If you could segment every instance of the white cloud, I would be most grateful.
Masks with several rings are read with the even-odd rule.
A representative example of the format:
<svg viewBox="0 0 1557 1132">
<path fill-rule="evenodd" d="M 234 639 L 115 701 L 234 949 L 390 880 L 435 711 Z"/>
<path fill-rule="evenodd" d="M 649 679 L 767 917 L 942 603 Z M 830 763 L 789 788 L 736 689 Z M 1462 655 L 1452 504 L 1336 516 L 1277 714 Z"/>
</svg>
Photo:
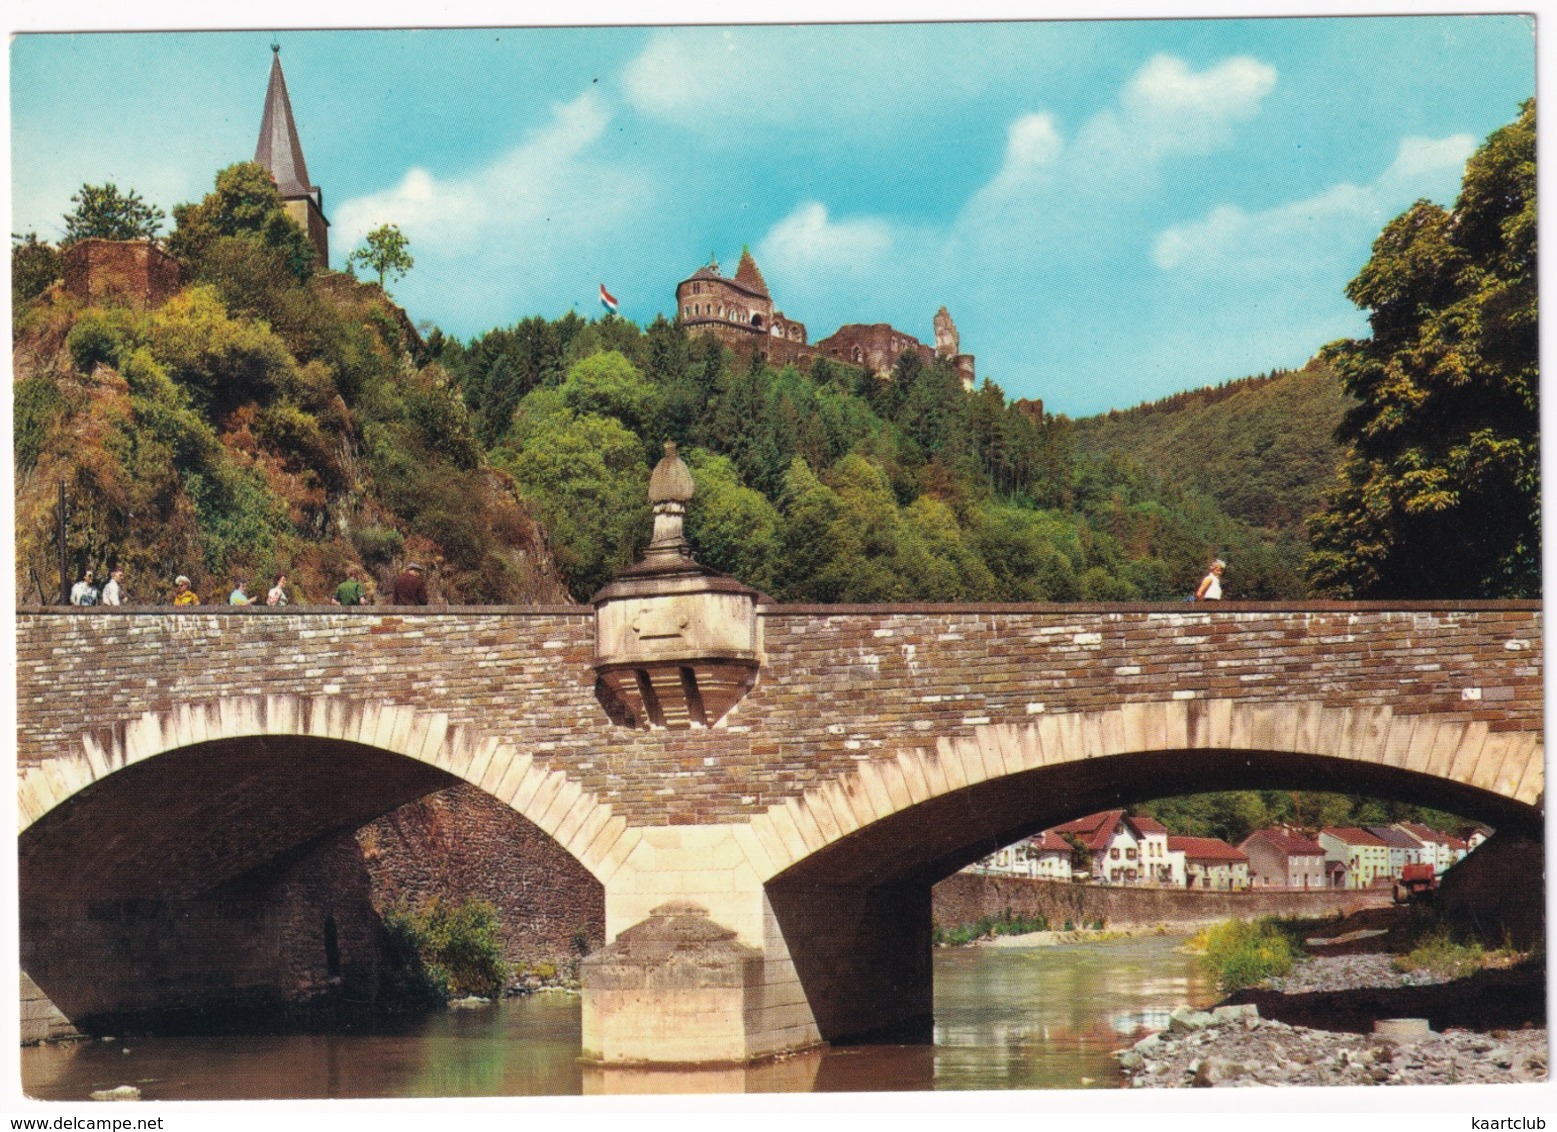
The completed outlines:
<svg viewBox="0 0 1557 1132">
<path fill-rule="evenodd" d="M 1180 58 L 1158 54 L 1140 69 L 1122 93 L 1120 101 L 1125 114 L 1133 123 L 1162 131 L 1160 136 L 1184 148 L 1200 149 L 1224 144 L 1230 124 L 1249 119 L 1256 114 L 1263 99 L 1275 88 L 1277 75 L 1274 67 L 1245 55 L 1224 60 L 1206 71 L 1195 73 Z"/>
<path fill-rule="evenodd" d="M 1090 201 L 1100 198 L 1136 195 L 1155 183 L 1160 163 L 1177 154 L 1205 154 L 1230 143 L 1234 126 L 1253 117 L 1277 82 L 1275 67 L 1245 56 L 1228 59 L 1197 73 L 1180 59 L 1160 54 L 1141 66 L 1122 91 L 1117 106 L 1104 109 L 1081 125 L 1072 141 L 1066 142 L 1052 113 L 1027 113 L 1010 124 L 1003 163 L 997 174 L 967 204 L 959 221 L 962 237 L 976 241 L 1008 239 L 1014 227 L 1031 233 L 1054 220 L 1056 213 L 1096 213 Z"/>
<path fill-rule="evenodd" d="M 864 218 L 835 221 L 831 219 L 825 206 L 816 202 L 805 202 L 776 224 L 760 242 L 758 253 L 766 269 L 778 276 L 798 276 L 821 272 L 832 274 L 862 275 L 875 270 L 887 259 L 894 242 L 890 224 L 880 219 Z"/>
<path fill-rule="evenodd" d="M 941 108 L 989 87 L 991 74 L 1043 71 L 1047 61 L 1018 53 L 1018 41 L 991 49 L 987 38 L 950 25 L 881 24 L 866 26 L 671 27 L 654 30 L 645 49 L 623 69 L 622 87 L 627 103 L 641 113 L 716 140 L 753 141 L 752 130 L 813 134 L 819 123 L 869 131 L 896 130 L 931 106 Z"/>
<path fill-rule="evenodd" d="M 583 237 L 617 225 L 649 203 L 649 188 L 641 174 L 594 158 L 590 152 L 610 121 L 606 106 L 595 92 L 588 92 L 571 102 L 554 107 L 552 120 L 482 169 L 445 179 L 415 166 L 391 189 L 341 202 L 334 212 L 332 242 L 344 251 L 354 246 L 368 230 L 385 223 L 396 223 L 412 242 L 414 254 L 450 257 L 508 255 L 528 242 Z"/>
<path fill-rule="evenodd" d="M 1165 229 L 1153 242 L 1152 257 L 1161 270 L 1202 276 L 1236 276 L 1247 280 L 1327 266 L 1377 229 L 1413 198 L 1453 188 L 1475 143 L 1467 134 L 1440 139 L 1412 137 L 1401 140 L 1395 160 L 1367 187 L 1339 183 L 1309 198 L 1251 212 L 1227 203 L 1216 205 L 1204 218 Z"/>
</svg>

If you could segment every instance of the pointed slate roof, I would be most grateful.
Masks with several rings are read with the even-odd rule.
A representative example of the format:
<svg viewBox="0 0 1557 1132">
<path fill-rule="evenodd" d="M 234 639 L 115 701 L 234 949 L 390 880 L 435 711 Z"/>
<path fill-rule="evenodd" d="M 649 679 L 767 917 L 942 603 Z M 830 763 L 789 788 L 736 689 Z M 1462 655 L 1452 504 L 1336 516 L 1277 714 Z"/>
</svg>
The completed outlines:
<svg viewBox="0 0 1557 1132">
<path fill-rule="evenodd" d="M 271 69 L 260 133 L 254 160 L 269 171 L 284 199 L 310 196 L 312 189 L 295 123 L 279 58 L 279 47 L 273 47 L 273 64 Z"/>
<path fill-rule="evenodd" d="M 748 248 L 743 247 L 742 253 L 734 280 L 765 298 L 771 298 L 762 275 L 755 262 Z"/>
</svg>

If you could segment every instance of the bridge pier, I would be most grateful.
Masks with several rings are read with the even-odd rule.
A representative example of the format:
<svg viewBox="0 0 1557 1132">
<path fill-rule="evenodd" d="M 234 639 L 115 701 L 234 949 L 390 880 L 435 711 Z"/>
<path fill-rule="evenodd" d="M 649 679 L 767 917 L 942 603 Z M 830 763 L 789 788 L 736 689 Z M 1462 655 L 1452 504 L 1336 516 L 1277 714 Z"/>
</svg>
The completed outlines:
<svg viewBox="0 0 1557 1132">
<path fill-rule="evenodd" d="M 680 1065 L 748 1062 L 836 1041 L 882 1039 L 928 1041 L 933 1023 L 929 886 L 922 885 L 845 886 L 764 884 L 751 854 L 762 853 L 748 826 L 679 826 L 646 829 L 606 886 L 607 946 L 585 960 L 582 971 L 584 1057 L 603 1065 Z"/>
</svg>

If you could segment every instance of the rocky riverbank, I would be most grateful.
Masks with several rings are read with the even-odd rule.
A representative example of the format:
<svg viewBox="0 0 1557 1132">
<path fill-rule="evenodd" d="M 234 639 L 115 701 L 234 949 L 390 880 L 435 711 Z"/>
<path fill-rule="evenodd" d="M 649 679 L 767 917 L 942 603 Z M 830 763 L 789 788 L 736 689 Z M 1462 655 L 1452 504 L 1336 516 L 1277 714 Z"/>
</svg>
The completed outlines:
<svg viewBox="0 0 1557 1132">
<path fill-rule="evenodd" d="M 1539 962 L 1447 982 L 1423 973 L 1394 971 L 1387 954 L 1324 956 L 1299 962 L 1290 975 L 1261 989 L 1241 992 L 1208 1013 L 1186 1007 L 1174 1012 L 1168 1029 L 1116 1054 L 1126 1084 L 1132 1087 L 1231 1087 L 1265 1085 L 1379 1085 L 1500 1084 L 1546 1081 L 1548 1074 L 1544 979 Z M 1375 1022 L 1391 1018 L 1423 1018 L 1432 1028 L 1415 1040 L 1391 1040 L 1373 1032 Z"/>
</svg>

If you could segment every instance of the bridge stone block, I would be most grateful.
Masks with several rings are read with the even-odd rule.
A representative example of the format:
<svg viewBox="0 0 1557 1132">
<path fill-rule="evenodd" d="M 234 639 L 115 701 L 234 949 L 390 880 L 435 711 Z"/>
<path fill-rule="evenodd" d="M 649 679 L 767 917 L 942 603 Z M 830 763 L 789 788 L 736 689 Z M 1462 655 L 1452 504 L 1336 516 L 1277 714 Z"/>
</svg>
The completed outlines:
<svg viewBox="0 0 1557 1132">
<path fill-rule="evenodd" d="M 591 867 L 602 883 L 608 884 L 625 863 L 643 835 L 641 829 L 629 826 L 624 818 L 614 814 L 591 847 L 587 865 L 599 853 L 599 865 Z"/>
<path fill-rule="evenodd" d="M 561 845 L 588 867 L 589 850 L 591 845 L 612 816 L 611 805 L 600 803 L 597 798 L 589 807 L 581 807 L 582 818 L 572 829 L 565 825 L 559 832 L 558 840 Z"/>
<path fill-rule="evenodd" d="M 804 805 L 802 799 L 790 798 L 783 803 L 785 811 L 799 834 L 807 854 L 820 850 L 827 844 L 829 839 L 825 836 L 808 807 Z"/>
<path fill-rule="evenodd" d="M 780 805 L 770 810 L 768 815 L 771 826 L 782 846 L 787 860 L 794 861 L 802 859 L 809 854 L 809 849 L 801 833 L 790 808 L 786 805 Z"/>
<path fill-rule="evenodd" d="M 1448 777 L 1458 781 L 1468 781 L 1486 743 L 1489 736 L 1489 726 L 1483 721 L 1477 720 L 1467 725 L 1462 740 L 1454 754 Z"/>
<path fill-rule="evenodd" d="M 507 799 L 514 809 L 522 813 L 529 812 L 530 805 L 536 799 L 551 777 L 548 771 L 532 761 L 517 782 L 511 797 Z"/>
<path fill-rule="evenodd" d="M 591 794 L 587 794 L 580 788 L 579 795 L 563 814 L 552 834 L 555 840 L 565 847 L 570 845 L 580 830 L 599 808 L 597 799 Z"/>
<path fill-rule="evenodd" d="M 520 787 L 530 772 L 534 761 L 529 754 L 512 754 L 503 770 L 500 778 L 491 791 L 498 799 L 512 805 Z"/>
<path fill-rule="evenodd" d="M 552 799 L 534 820 L 546 832 L 555 836 L 567 816 L 577 805 L 582 794 L 582 786 L 576 781 L 568 779 L 560 772 L 556 773 L 560 783 L 553 795 Z"/>
<path fill-rule="evenodd" d="M 480 745 L 470 765 L 463 770 L 461 777 L 471 783 L 478 783 L 483 779 L 493 760 L 503 745 L 497 737 L 487 737 Z M 392 741 L 397 735 L 403 742 L 403 736 L 398 733 L 403 729 L 397 721 L 396 736 L 392 736 Z M 408 730 L 410 720 L 406 719 L 404 729 Z M 400 749 L 397 747 L 390 747 L 387 749 Z"/>
<path fill-rule="evenodd" d="M 115 768 L 112 755 L 99 736 L 88 732 L 82 736 L 82 747 L 83 755 L 91 766 L 95 778 L 105 777 Z M 112 741 L 111 735 L 109 741 L 110 745 Z"/>
<path fill-rule="evenodd" d="M 896 760 L 912 804 L 917 804 L 929 799 L 933 794 L 926 777 L 924 764 L 925 756 L 923 751 L 917 749 L 901 750 Z M 824 829 L 824 834 L 830 842 L 836 835 Z"/>
<path fill-rule="evenodd" d="M 755 1054 L 748 1036 L 762 1004 L 763 954 L 761 949 L 738 942 L 735 931 L 718 923 L 704 907 L 685 900 L 659 904 L 646 919 L 621 932 L 615 941 L 585 959 L 580 970 L 583 987 L 583 1055 L 586 1060 L 619 1065 L 741 1063 Z"/>
<path fill-rule="evenodd" d="M 1532 806 L 1540 806 L 1544 795 L 1544 745 L 1538 740 L 1532 743 L 1525 756 L 1525 766 L 1514 795 L 1518 800 Z"/>
</svg>

